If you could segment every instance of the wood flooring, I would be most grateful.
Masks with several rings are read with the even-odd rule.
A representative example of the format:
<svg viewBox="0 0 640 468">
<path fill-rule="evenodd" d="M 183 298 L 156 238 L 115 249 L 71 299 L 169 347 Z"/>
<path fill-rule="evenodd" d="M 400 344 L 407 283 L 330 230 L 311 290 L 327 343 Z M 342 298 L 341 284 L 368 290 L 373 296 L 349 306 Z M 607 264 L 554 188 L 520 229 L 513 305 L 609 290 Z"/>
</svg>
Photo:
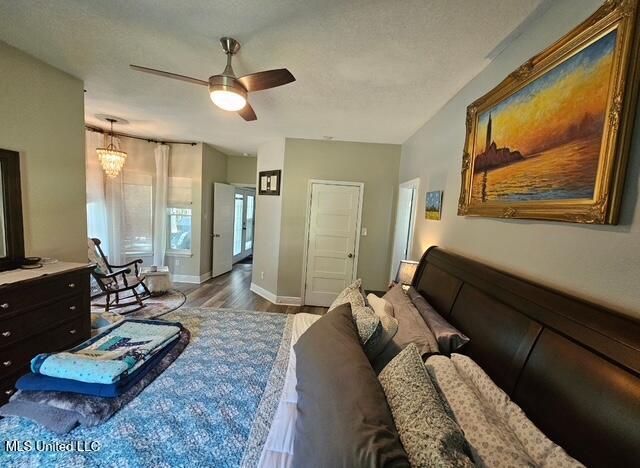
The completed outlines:
<svg viewBox="0 0 640 468">
<path fill-rule="evenodd" d="M 202 307 L 225 308 L 245 310 L 254 310 L 279 313 L 293 314 L 302 312 L 316 314 L 323 314 L 327 309 L 323 307 L 303 306 L 299 307 L 274 304 L 260 296 L 250 290 L 252 271 L 252 264 L 235 264 L 231 272 L 209 280 L 201 284 L 175 283 L 175 287 L 183 292 L 188 297 L 184 307 Z"/>
</svg>

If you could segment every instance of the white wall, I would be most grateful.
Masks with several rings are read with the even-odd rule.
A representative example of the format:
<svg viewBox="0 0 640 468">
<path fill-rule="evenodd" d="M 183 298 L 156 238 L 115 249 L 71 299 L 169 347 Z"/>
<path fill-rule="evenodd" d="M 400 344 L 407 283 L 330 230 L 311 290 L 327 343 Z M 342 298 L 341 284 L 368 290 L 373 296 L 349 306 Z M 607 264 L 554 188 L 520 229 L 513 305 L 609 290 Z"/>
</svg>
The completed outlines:
<svg viewBox="0 0 640 468">
<path fill-rule="evenodd" d="M 20 153 L 25 252 L 27 256 L 46 256 L 68 261 L 87 261 L 84 137 L 84 94 L 82 81 L 44 63 L 0 41 L 0 148 L 16 151 Z"/>
<path fill-rule="evenodd" d="M 268 196 L 256 194 L 255 236 L 253 254 L 253 266 L 252 283 L 262 289 L 275 296 L 278 290 L 278 279 L 279 257 L 282 210 L 282 196 Z M 257 172 L 281 169 L 283 179 L 287 177 L 284 172 L 285 138 L 280 138 L 260 145 L 257 154 Z"/>
<path fill-rule="evenodd" d="M 461 159 L 465 135 L 466 106 L 493 88 L 515 68 L 569 31 L 592 13 L 601 4 L 601 0 L 567 0 L 552 3 L 549 9 L 535 21 L 482 72 L 469 83 L 403 145 L 400 172 L 400 182 L 420 176 L 419 214 L 411 257 L 417 259 L 430 245 L 438 245 L 497 267 L 556 288 L 614 308 L 629 315 L 640 317 L 640 209 L 638 202 L 638 189 L 640 166 L 640 117 L 636 123 L 619 226 L 595 226 L 528 220 L 505 220 L 456 216 L 459 195 Z M 423 216 L 425 192 L 444 189 L 442 221 L 426 221 Z"/>
</svg>

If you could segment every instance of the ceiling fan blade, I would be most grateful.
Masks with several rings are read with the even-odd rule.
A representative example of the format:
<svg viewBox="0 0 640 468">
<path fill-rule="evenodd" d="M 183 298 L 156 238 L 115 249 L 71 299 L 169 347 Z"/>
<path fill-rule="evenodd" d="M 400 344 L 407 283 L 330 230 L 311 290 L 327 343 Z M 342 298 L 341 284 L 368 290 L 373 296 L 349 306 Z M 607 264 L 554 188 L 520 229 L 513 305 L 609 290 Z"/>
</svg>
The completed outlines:
<svg viewBox="0 0 640 468">
<path fill-rule="evenodd" d="M 243 76 L 237 80 L 250 92 L 263 90 L 280 86 L 295 81 L 295 77 L 286 69 L 278 69 L 259 72 Z"/>
<path fill-rule="evenodd" d="M 160 76 L 179 80 L 195 84 L 198 84 L 207 86 L 210 84 L 206 81 L 186 76 L 173 73 L 150 68 L 131 64 L 130 67 L 135 70 L 152 74 Z"/>
<path fill-rule="evenodd" d="M 253 121 L 257 120 L 257 116 L 256 116 L 255 112 L 249 103 L 247 102 L 245 106 L 240 110 L 239 109 L 238 114 L 246 121 Z"/>
</svg>

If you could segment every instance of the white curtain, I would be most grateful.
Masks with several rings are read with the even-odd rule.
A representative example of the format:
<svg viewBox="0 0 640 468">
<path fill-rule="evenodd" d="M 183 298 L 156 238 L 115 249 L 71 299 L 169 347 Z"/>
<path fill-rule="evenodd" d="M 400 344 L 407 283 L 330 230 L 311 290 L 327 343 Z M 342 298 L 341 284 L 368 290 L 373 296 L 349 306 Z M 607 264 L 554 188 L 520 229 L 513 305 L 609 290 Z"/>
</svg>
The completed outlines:
<svg viewBox="0 0 640 468">
<path fill-rule="evenodd" d="M 154 211 L 153 220 L 153 264 L 157 266 L 164 266 L 165 262 L 167 227 L 167 208 L 168 186 L 168 176 L 170 147 L 166 144 L 158 144 L 154 150 L 156 171 L 155 178 Z"/>
<path fill-rule="evenodd" d="M 86 131 L 85 134 L 86 186 L 87 202 L 86 206 L 87 214 L 87 233 L 88 237 L 101 239 L 102 243 L 102 247 L 106 254 L 109 252 L 109 236 L 105 190 L 104 173 L 101 167 L 97 156 L 96 149 L 104 146 L 104 135 L 98 132 Z"/>
<path fill-rule="evenodd" d="M 111 264 L 120 265 L 124 263 L 123 231 L 124 219 L 124 202 L 123 175 L 121 171 L 118 176 L 113 178 L 105 176 L 106 184 L 106 200 L 108 243 L 108 253 L 106 253 Z M 116 148 L 120 148 L 120 139 L 114 136 L 113 141 Z"/>
</svg>

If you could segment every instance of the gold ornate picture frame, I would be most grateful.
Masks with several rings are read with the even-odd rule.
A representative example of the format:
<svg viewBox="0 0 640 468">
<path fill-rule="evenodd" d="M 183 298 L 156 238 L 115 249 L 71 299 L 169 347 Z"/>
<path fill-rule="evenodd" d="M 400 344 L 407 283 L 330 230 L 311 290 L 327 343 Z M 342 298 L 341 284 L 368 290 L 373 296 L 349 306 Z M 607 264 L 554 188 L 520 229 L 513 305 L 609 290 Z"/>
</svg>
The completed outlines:
<svg viewBox="0 0 640 468">
<path fill-rule="evenodd" d="M 639 86 L 638 0 L 608 0 L 588 19 L 564 37 L 522 65 L 495 88 L 467 108 L 465 144 L 462 163 L 462 183 L 457 215 L 555 220 L 580 223 L 613 224 L 617 223 Z"/>
</svg>

